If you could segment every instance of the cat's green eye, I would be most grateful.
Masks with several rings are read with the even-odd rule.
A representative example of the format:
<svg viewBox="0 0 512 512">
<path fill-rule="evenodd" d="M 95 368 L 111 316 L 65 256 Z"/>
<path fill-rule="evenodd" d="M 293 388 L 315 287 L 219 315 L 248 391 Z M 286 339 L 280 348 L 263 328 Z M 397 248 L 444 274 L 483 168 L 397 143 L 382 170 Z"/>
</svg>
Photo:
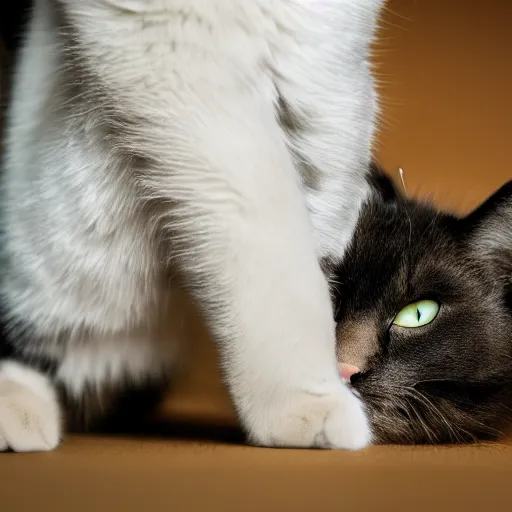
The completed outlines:
<svg viewBox="0 0 512 512">
<path fill-rule="evenodd" d="M 399 312 L 394 319 L 393 324 L 405 328 L 414 328 L 426 325 L 432 322 L 437 316 L 439 309 L 439 305 L 437 302 L 430 300 L 422 300 L 408 305 Z"/>
</svg>

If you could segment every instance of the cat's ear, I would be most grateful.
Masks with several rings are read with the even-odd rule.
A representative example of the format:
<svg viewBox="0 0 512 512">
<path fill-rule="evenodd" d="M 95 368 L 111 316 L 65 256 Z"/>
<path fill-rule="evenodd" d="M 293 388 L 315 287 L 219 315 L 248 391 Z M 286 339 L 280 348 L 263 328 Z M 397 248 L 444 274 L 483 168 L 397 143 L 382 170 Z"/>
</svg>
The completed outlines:
<svg viewBox="0 0 512 512">
<path fill-rule="evenodd" d="M 469 242 L 479 258 L 488 262 L 499 280 L 504 280 L 509 287 L 512 283 L 512 181 L 509 181 L 493 194 L 488 199 L 461 221 L 465 224 L 464 230 L 469 236 Z"/>
<path fill-rule="evenodd" d="M 385 202 L 395 201 L 403 197 L 402 196 L 395 184 L 388 174 L 376 163 L 372 161 L 367 177 L 372 193 L 382 201 Z"/>
</svg>

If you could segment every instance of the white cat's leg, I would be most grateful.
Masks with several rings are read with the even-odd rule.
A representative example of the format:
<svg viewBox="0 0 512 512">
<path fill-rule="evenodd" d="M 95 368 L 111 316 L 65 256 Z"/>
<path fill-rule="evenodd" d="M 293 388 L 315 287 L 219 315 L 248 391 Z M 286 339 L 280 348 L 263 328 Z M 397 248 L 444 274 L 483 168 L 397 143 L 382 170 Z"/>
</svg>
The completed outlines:
<svg viewBox="0 0 512 512">
<path fill-rule="evenodd" d="M 59 443 L 61 435 L 61 417 L 57 394 L 53 385 L 47 377 L 33 369 L 14 361 L 2 361 L 0 365 L 0 451 L 11 449 L 16 452 L 39 451 L 53 450 Z"/>
<path fill-rule="evenodd" d="M 281 98 L 281 118 L 288 130 L 290 148 L 294 154 L 297 167 L 301 170 L 307 192 L 307 204 L 314 230 L 317 252 L 320 258 L 340 259 L 351 238 L 361 204 L 368 192 L 366 176 L 370 160 L 378 110 L 377 97 L 373 83 L 370 62 L 370 49 L 375 35 L 376 23 L 383 0 L 357 0 L 351 3 L 334 1 L 318 2 L 303 2 L 301 19 L 307 23 L 298 40 L 276 52 L 277 68 L 275 79 Z"/>
<path fill-rule="evenodd" d="M 311 227 L 299 179 L 274 116 L 273 105 L 264 95 L 243 95 L 231 90 L 230 100 L 221 97 L 203 107 L 201 121 L 190 126 L 190 139 L 196 141 L 194 147 L 176 148 L 182 162 L 179 172 L 158 175 L 150 180 L 155 191 L 172 201 L 175 208 L 168 213 L 168 228 L 174 235 L 174 256 L 220 345 L 224 370 L 237 410 L 252 442 L 263 445 L 357 449 L 369 442 L 369 431 L 361 405 L 339 378 L 334 353 L 334 325 L 327 284 L 317 261 Z M 171 170 L 176 166 L 170 159 L 167 169 Z"/>
</svg>

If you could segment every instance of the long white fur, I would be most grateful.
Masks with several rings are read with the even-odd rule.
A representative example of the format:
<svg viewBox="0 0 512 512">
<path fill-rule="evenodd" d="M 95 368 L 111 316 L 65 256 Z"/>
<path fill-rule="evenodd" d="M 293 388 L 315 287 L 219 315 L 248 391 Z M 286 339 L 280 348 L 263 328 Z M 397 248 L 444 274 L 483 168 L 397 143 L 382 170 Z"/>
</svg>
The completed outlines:
<svg viewBox="0 0 512 512">
<path fill-rule="evenodd" d="M 334 351 L 334 326 L 327 284 L 318 262 L 320 257 L 340 258 L 351 236 L 359 209 L 368 191 L 363 173 L 370 159 L 377 107 L 368 58 L 381 0 L 37 0 L 17 76 L 6 144 L 3 221 L 5 228 L 4 253 L 9 261 L 1 292 L 10 312 L 34 326 L 36 335 L 49 340 L 36 349 L 63 360 L 56 378 L 76 395 L 89 380 L 98 385 L 113 375 L 102 368 L 119 367 L 134 380 L 171 359 L 165 342 L 168 334 L 166 317 L 178 290 L 174 276 L 190 290 L 220 347 L 225 376 L 244 427 L 255 444 L 359 449 L 369 442 L 370 434 L 363 408 L 338 377 Z M 279 95 L 306 128 L 290 134 L 278 122 L 276 111 Z M 296 164 L 303 161 L 316 170 L 315 187 L 306 187 Z M 52 342 L 62 330 L 71 333 L 65 343 Z"/>
</svg>

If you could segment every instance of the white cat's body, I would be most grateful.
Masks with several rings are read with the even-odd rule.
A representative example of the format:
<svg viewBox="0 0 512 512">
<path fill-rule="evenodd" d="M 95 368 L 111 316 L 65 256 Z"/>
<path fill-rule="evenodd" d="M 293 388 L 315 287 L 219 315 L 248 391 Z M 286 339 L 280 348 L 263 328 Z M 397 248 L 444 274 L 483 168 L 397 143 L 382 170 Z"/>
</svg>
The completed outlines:
<svg viewBox="0 0 512 512">
<path fill-rule="evenodd" d="M 252 441 L 258 444 L 358 448 L 369 442 L 370 434 L 362 406 L 338 378 L 334 349 L 334 326 L 327 282 L 318 261 L 342 257 L 367 190 L 364 172 L 370 160 L 377 105 L 368 59 L 381 0 L 37 0 L 16 79 L 7 134 L 2 206 L 4 276 L 1 290 L 7 315 L 26 331 L 15 351 L 24 357 L 0 361 L 0 444 L 20 451 L 56 447 L 61 434 L 58 407 L 41 408 L 37 397 L 44 395 L 45 403 L 55 403 L 53 383 L 77 398 L 87 389 L 166 374 L 176 363 L 182 341 L 175 320 L 181 307 L 182 285 L 190 292 L 219 344 L 226 378 L 241 420 Z M 52 361 L 55 370 L 46 377 L 30 368 L 30 362 L 42 356 Z M 36 425 L 23 434 L 23 416 Z"/>
</svg>

